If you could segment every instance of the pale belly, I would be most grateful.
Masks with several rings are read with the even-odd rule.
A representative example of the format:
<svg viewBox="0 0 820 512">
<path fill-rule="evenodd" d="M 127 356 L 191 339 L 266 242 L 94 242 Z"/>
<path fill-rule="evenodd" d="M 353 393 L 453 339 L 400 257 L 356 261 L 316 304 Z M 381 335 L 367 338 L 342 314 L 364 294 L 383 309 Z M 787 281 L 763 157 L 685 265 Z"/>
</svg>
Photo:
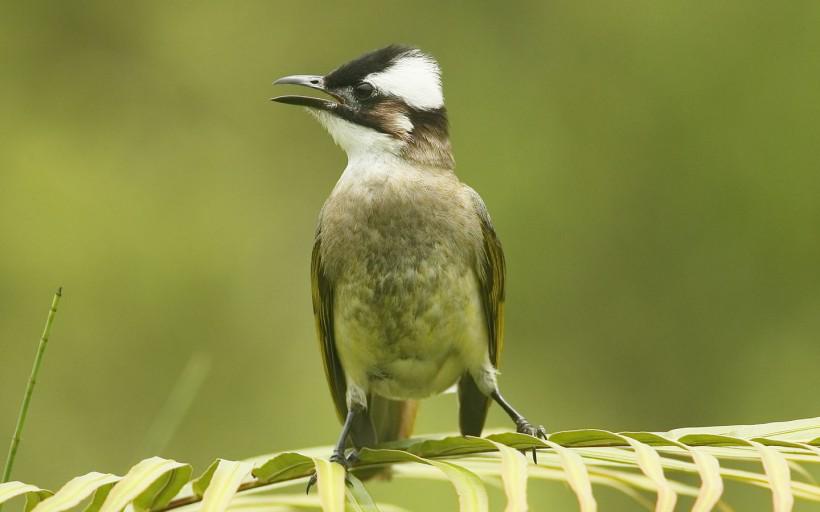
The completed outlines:
<svg viewBox="0 0 820 512">
<path fill-rule="evenodd" d="M 349 387 L 395 399 L 422 398 L 443 392 L 455 383 L 465 372 L 478 369 L 487 363 L 487 332 L 477 281 L 471 268 L 466 265 L 449 264 L 435 258 L 411 265 L 398 265 L 389 270 L 367 272 L 368 264 L 350 272 L 336 283 L 334 306 L 336 342 Z M 379 269 L 386 269 L 381 265 L 375 265 Z"/>
</svg>

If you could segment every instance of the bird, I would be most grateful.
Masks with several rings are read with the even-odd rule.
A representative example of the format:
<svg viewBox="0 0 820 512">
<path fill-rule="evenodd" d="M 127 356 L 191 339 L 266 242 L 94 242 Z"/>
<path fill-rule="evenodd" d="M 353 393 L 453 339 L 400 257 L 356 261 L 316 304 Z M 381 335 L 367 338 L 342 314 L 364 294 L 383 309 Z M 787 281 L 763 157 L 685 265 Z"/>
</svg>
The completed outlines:
<svg viewBox="0 0 820 512">
<path fill-rule="evenodd" d="M 394 44 L 366 53 L 324 75 L 289 75 L 274 81 L 274 85 L 295 85 L 314 89 L 327 97 L 285 95 L 272 98 L 275 102 L 304 107 L 326 130 L 347 155 L 347 165 L 321 209 L 314 239 L 310 269 L 313 309 L 325 374 L 342 428 L 330 460 L 350 469 L 360 448 L 410 437 L 419 401 L 457 386 L 461 435 L 481 436 L 491 401 L 496 402 L 514 422 L 517 432 L 547 439 L 545 427 L 531 423 L 500 394 L 497 376 L 503 346 L 506 258 L 483 199 L 456 176 L 439 63 L 418 47 Z"/>
</svg>

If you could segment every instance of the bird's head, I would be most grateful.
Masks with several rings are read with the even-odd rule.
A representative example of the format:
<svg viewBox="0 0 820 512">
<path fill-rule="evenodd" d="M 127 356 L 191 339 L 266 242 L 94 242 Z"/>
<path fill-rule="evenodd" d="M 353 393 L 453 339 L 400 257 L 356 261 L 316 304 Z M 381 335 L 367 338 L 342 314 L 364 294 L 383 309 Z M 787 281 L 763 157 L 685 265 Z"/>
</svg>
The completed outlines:
<svg viewBox="0 0 820 512">
<path fill-rule="evenodd" d="M 369 53 L 339 67 L 326 75 L 293 75 L 277 79 L 274 84 L 291 84 L 309 87 L 327 94 L 329 98 L 290 95 L 274 97 L 273 101 L 306 107 L 325 127 L 351 158 L 366 154 L 382 153 L 391 154 L 425 165 L 449 169 L 454 166 L 450 147 L 447 116 L 443 100 L 440 68 L 435 59 L 418 49 L 404 46 L 392 45 Z"/>
</svg>

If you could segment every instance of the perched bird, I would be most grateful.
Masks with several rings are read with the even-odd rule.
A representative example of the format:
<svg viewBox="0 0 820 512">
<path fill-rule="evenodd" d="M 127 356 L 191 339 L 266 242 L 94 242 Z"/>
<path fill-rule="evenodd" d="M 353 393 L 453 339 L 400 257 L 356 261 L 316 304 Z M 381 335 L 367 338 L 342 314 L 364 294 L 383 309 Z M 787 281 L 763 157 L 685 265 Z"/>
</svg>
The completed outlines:
<svg viewBox="0 0 820 512">
<path fill-rule="evenodd" d="M 441 393 L 457 383 L 461 434 L 480 436 L 491 399 L 500 405 L 515 423 L 518 432 L 545 438 L 545 428 L 532 424 L 500 395 L 496 375 L 502 349 L 505 287 L 505 264 L 502 248 L 481 197 L 455 175 L 439 66 L 433 57 L 416 48 L 393 45 L 365 54 L 324 76 L 296 75 L 278 79 L 273 83 L 306 86 L 327 94 L 330 99 L 291 95 L 272 98 L 276 102 L 307 107 L 347 154 L 348 164 L 320 212 L 312 255 L 312 300 L 325 371 L 336 410 L 344 424 L 331 459 L 347 467 L 356 459 L 344 457 L 349 440 L 355 449 L 410 436 L 415 417 L 417 400 Z"/>
</svg>

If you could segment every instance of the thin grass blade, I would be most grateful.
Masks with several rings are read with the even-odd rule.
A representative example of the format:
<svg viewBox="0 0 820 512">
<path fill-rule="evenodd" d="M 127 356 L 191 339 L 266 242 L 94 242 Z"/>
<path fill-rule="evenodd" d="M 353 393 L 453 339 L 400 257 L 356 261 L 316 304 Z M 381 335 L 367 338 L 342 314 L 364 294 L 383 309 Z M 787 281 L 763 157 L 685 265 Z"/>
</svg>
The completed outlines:
<svg viewBox="0 0 820 512">
<path fill-rule="evenodd" d="M 38 346 L 29 378 L 26 386 L 21 405 L 5 462 L 0 483 L 8 483 L 11 479 L 12 471 L 21 440 L 31 401 L 49 339 L 53 323 L 62 294 L 62 287 L 58 287 L 55 293 Z M 34 507 L 39 500 L 40 493 L 35 492 L 28 495 L 26 501 L 26 510 Z M 1 510 L 3 501 L 0 501 Z"/>
</svg>

